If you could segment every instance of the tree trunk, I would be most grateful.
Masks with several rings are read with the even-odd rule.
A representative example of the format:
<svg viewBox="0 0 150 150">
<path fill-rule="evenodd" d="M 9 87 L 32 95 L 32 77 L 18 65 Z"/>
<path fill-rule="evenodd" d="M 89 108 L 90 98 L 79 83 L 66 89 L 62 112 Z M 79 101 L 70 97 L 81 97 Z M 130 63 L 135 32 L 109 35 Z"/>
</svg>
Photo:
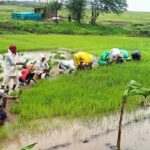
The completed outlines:
<svg viewBox="0 0 150 150">
<path fill-rule="evenodd" d="M 76 19 L 76 23 L 79 23 L 80 24 L 81 19 L 81 15 L 82 14 L 78 13 Z"/>
<path fill-rule="evenodd" d="M 57 16 L 58 11 L 56 7 L 55 13 L 56 21 L 56 23 L 58 23 Z"/>
<path fill-rule="evenodd" d="M 119 124 L 118 134 L 117 141 L 117 150 L 120 150 L 121 140 L 121 135 L 122 123 L 124 111 L 125 106 L 126 102 L 127 101 L 123 100 L 122 103 L 120 115 Z"/>
<path fill-rule="evenodd" d="M 90 21 L 92 25 L 95 25 L 96 23 L 96 21 L 99 15 L 99 11 L 94 9 L 92 9 L 92 12 L 91 21 Z"/>
<path fill-rule="evenodd" d="M 96 24 L 96 22 L 95 18 L 92 18 L 91 20 L 91 24 L 94 25 Z"/>
</svg>

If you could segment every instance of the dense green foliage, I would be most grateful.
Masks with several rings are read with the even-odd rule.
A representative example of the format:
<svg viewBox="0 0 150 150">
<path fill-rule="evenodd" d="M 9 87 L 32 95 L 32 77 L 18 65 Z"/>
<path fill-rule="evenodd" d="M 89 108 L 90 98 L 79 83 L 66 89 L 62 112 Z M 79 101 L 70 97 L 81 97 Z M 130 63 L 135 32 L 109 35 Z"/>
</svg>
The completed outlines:
<svg viewBox="0 0 150 150">
<path fill-rule="evenodd" d="M 60 3 L 57 1 L 53 1 L 49 2 L 46 6 L 48 10 L 49 9 L 52 14 L 56 17 L 57 17 L 58 11 L 59 10 L 61 9 L 62 5 L 62 3 Z"/>
<path fill-rule="evenodd" d="M 101 13 L 112 13 L 119 14 L 125 11 L 127 7 L 127 3 L 126 0 L 112 0 L 114 1 L 106 0 L 92 0 L 90 3 L 92 13 L 91 16 L 91 22 L 92 24 L 96 24 L 96 21 L 100 14 Z"/>
<path fill-rule="evenodd" d="M 83 17 L 84 12 L 86 8 L 86 6 L 87 0 L 67 0 L 66 2 L 66 6 L 70 12 L 71 14 L 71 15 L 76 22 L 79 23 L 81 22 L 81 18 Z"/>
</svg>

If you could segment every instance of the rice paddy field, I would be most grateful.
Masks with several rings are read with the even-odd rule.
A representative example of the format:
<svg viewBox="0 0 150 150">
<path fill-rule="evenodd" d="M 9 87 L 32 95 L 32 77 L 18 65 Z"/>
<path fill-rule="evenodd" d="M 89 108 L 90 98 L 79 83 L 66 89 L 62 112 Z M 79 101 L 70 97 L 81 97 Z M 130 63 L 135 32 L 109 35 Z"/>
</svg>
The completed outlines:
<svg viewBox="0 0 150 150">
<path fill-rule="evenodd" d="M 149 87 L 149 82 L 150 82 L 148 74 L 150 70 L 149 68 L 148 70 L 149 62 L 141 63 L 134 62 L 130 62 L 122 65 L 114 65 L 106 67 L 98 67 L 90 71 L 84 71 L 78 72 L 72 75 L 66 75 L 62 76 L 55 80 L 51 81 L 47 81 L 47 80 L 39 82 L 38 84 L 29 91 L 25 91 L 22 96 L 20 104 L 12 107 L 12 113 L 19 113 L 20 119 L 28 121 L 28 120 L 51 117 L 51 118 L 56 117 L 73 118 L 80 117 L 78 118 L 87 117 L 92 117 L 97 116 L 115 112 L 119 111 L 122 93 L 128 82 L 133 79 L 141 82 L 145 87 Z M 138 98 L 131 98 L 131 101 L 136 103 Z M 133 106 L 134 109 L 134 105 L 130 105 L 130 110 Z M 139 97 L 139 102 L 143 98 Z"/>
<path fill-rule="evenodd" d="M 130 55 L 133 50 L 140 50 L 142 54 L 142 60 L 139 62 L 130 61 L 123 64 L 113 64 L 109 66 L 98 66 L 91 70 L 78 71 L 74 74 L 62 75 L 53 80 L 41 80 L 31 88 L 22 92 L 19 104 L 13 103 L 9 109 L 11 113 L 17 116 L 16 120 L 7 124 L 0 129 L 0 140 L 8 139 L 19 135 L 21 131 L 28 128 L 31 131 L 34 127 L 38 129 L 39 120 L 44 119 L 48 120 L 50 122 L 54 119 L 59 118 L 67 120 L 78 119 L 88 119 L 96 117 L 100 118 L 105 115 L 114 114 L 120 111 L 120 107 L 122 94 L 127 84 L 132 80 L 136 80 L 142 83 L 144 87 L 150 88 L 150 80 L 149 76 L 150 70 L 149 64 L 150 64 L 150 37 L 132 37 L 122 33 L 118 35 L 117 32 L 112 32 L 108 35 L 74 35 L 58 34 L 35 34 L 26 32 L 22 33 L 13 33 L 8 30 L 5 34 L 0 34 L 0 53 L 6 53 L 9 45 L 13 44 L 17 45 L 18 52 L 33 51 L 45 51 L 49 52 L 56 51 L 63 48 L 72 51 L 83 51 L 90 52 L 98 58 L 103 51 L 112 49 L 113 48 L 120 48 L 128 50 Z M 108 14 L 103 15 L 99 20 L 104 23 L 112 23 L 119 22 L 127 24 L 137 24 L 141 23 L 145 24 L 149 24 L 149 13 L 127 12 L 119 16 Z M 0 11 L 0 22 L 10 21 L 10 13 L 15 10 L 29 10 L 32 8 L 25 8 L 5 6 L 6 7 L 0 6 L 5 11 Z M 138 105 L 145 97 L 139 96 L 129 98 L 129 103 L 126 110 L 129 111 L 134 110 L 138 108 Z M 82 34 L 81 28 L 73 25 L 73 27 L 77 34 Z M 94 30 L 96 33 L 98 29 L 94 27 L 90 27 L 91 34 Z M 56 26 L 57 30 L 64 25 Z M 88 18 L 89 14 L 87 13 L 85 20 Z M 150 99 L 148 97 L 147 102 L 148 103 Z M 62 12 L 63 16 L 66 12 Z M 104 29 L 108 31 L 108 28 Z"/>
<path fill-rule="evenodd" d="M 132 80 L 136 80 L 141 82 L 144 87 L 149 87 L 150 80 L 148 75 L 150 71 L 149 67 L 150 59 L 149 61 L 150 53 L 149 55 L 150 39 L 148 38 L 131 37 L 119 36 L 92 36 L 70 35 L 21 35 L 3 35 L 0 37 L 1 45 L 1 52 L 6 52 L 8 44 L 16 44 L 20 52 L 27 51 L 37 51 L 39 50 L 56 51 L 60 48 L 66 48 L 72 51 L 78 51 L 80 50 L 89 52 L 93 54 L 98 57 L 100 53 L 111 48 L 116 47 L 127 49 L 130 54 L 133 49 L 139 49 L 142 53 L 142 62 L 128 62 L 124 64 L 119 65 L 115 64 L 108 66 L 98 66 L 90 71 L 79 71 L 74 74 L 70 75 L 63 75 L 54 80 L 43 80 L 39 82 L 35 85 L 29 90 L 24 90 L 20 100 L 20 104 L 13 104 L 10 109 L 11 113 L 19 115 L 17 121 L 13 122 L 9 128 L 1 128 L 0 137 L 1 139 L 10 137 L 7 135 L 11 129 L 24 128 L 29 128 L 35 121 L 37 126 L 39 119 L 45 119 L 62 118 L 67 119 L 84 118 L 99 117 L 103 116 L 107 114 L 112 114 L 120 110 L 121 98 L 124 89 L 128 83 Z M 132 110 L 136 108 L 138 103 L 144 98 L 142 97 L 131 97 L 130 100 L 132 104 L 127 106 L 127 110 Z"/>
</svg>

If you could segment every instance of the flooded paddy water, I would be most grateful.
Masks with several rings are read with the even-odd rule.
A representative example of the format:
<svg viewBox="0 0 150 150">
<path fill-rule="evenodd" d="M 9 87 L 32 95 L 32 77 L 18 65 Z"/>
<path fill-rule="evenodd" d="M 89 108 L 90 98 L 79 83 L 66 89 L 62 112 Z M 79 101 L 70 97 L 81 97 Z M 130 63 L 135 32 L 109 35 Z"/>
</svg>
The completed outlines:
<svg viewBox="0 0 150 150">
<path fill-rule="evenodd" d="M 119 114 L 114 114 L 112 115 L 108 115 L 104 117 L 97 118 L 93 118 L 88 120 L 64 120 L 56 118 L 51 121 L 46 120 L 39 123 L 39 129 L 44 128 L 44 132 L 40 133 L 28 133 L 27 131 L 23 130 L 18 136 L 14 138 L 4 142 L 0 141 L 0 147 L 3 147 L 4 150 L 19 150 L 23 147 L 36 142 L 37 143 L 33 150 L 111 150 L 116 149 L 117 138 L 118 130 Z M 149 137 L 150 139 L 150 107 L 142 107 L 138 110 L 134 111 L 124 114 L 123 121 L 122 135 L 121 146 L 121 150 L 149 150 L 150 148 Z M 59 62 L 60 59 L 70 58 L 70 54 L 64 51 L 61 51 L 57 53 L 42 52 L 46 55 L 47 61 L 50 57 L 53 62 Z M 40 58 L 41 52 L 25 52 L 19 55 L 18 59 L 22 59 L 26 60 L 28 58 L 30 63 Z M 12 116 L 13 117 L 16 119 L 17 116 L 14 117 L 9 114 L 7 123 L 10 122 Z M 55 71 L 57 72 L 56 67 L 52 70 L 54 75 L 56 75 Z M 3 66 L 3 61 L 0 61 L 1 65 Z M 3 58 L 2 54 L 0 57 Z"/>
<path fill-rule="evenodd" d="M 55 119 L 51 122 L 44 122 L 38 126 L 41 128 L 47 128 L 44 133 L 39 134 L 39 133 L 30 134 L 24 131 L 16 138 L 7 142 L 3 143 L 4 150 L 18 150 L 25 146 L 36 142 L 38 144 L 32 150 L 57 150 L 55 149 L 62 150 L 112 150 L 116 149 L 116 147 L 118 128 L 119 114 L 114 115 L 107 116 L 100 118 L 95 118 L 88 120 L 76 120 L 70 121 L 58 119 L 59 118 Z M 138 110 L 129 113 L 125 113 L 123 121 L 122 135 L 121 146 L 121 150 L 149 150 L 150 148 L 149 140 L 150 136 L 150 107 L 144 107 Z"/>
</svg>

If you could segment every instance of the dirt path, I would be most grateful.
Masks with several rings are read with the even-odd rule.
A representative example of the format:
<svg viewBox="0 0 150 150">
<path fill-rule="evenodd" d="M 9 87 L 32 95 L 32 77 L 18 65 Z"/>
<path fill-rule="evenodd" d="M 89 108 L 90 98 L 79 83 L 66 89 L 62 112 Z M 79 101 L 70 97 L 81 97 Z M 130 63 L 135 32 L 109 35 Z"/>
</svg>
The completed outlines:
<svg viewBox="0 0 150 150">
<path fill-rule="evenodd" d="M 7 99 L 7 104 L 5 110 L 4 108 L 5 112 L 6 110 L 7 116 L 6 122 L 10 122 L 8 123 L 15 121 L 17 119 L 18 115 L 10 112 L 12 105 L 16 104 L 20 104 L 19 103 L 19 99 L 17 99 L 18 102 L 16 102 L 16 101 L 11 99 Z M 29 90 L 33 87 L 30 85 L 28 86 L 22 86 L 18 89 L 23 90 Z"/>
<path fill-rule="evenodd" d="M 8 99 L 7 102 L 6 109 L 5 110 L 7 114 L 7 117 L 6 122 L 10 122 L 8 123 L 15 121 L 18 115 L 14 114 L 10 112 L 11 106 L 16 102 L 14 100 Z"/>
</svg>

